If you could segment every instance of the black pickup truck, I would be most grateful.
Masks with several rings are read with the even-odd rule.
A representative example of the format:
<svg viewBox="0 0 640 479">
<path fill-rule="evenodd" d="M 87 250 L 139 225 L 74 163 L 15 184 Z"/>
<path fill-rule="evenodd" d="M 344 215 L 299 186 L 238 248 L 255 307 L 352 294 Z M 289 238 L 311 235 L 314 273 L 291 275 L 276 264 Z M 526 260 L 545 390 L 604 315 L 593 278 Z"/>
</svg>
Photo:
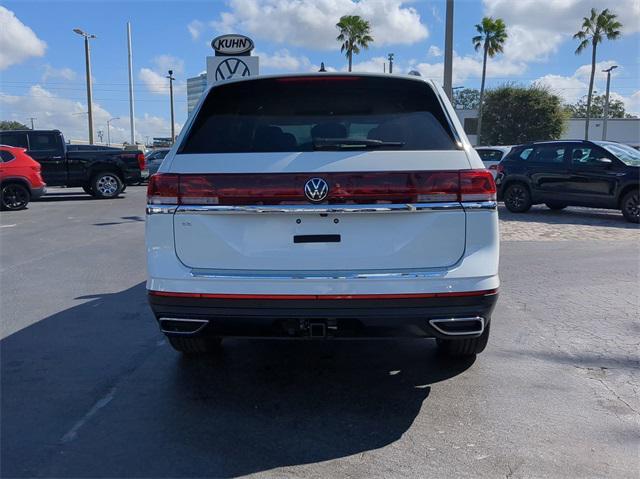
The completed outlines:
<svg viewBox="0 0 640 479">
<path fill-rule="evenodd" d="M 13 130 L 9 131 L 0 131 L 0 144 L 25 148 L 28 155 L 41 164 L 42 168 L 41 174 L 47 186 L 83 187 L 84 191 L 97 198 L 116 198 L 129 184 L 139 183 L 142 179 L 142 171 L 144 167 L 144 154 L 138 151 L 110 150 L 89 150 L 69 151 L 61 132 L 57 130 Z"/>
</svg>

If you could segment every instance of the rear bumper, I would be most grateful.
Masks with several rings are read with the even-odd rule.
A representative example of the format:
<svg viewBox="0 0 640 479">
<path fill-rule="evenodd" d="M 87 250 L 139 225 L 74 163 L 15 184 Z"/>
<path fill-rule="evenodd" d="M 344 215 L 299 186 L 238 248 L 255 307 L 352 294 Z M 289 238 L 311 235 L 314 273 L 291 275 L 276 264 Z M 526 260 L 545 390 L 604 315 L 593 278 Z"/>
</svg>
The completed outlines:
<svg viewBox="0 0 640 479">
<path fill-rule="evenodd" d="M 458 338 L 477 337 L 488 324 L 498 296 L 497 290 L 457 293 L 330 296 L 302 295 L 294 296 L 189 294 L 149 291 L 149 303 L 164 333 L 170 335 L 202 335 L 244 337 L 301 338 L 317 337 L 338 338 L 413 337 Z M 456 324 L 465 328 L 456 330 L 448 328 L 453 322 L 444 324 L 430 320 L 463 320 Z"/>
<path fill-rule="evenodd" d="M 35 188 L 31 188 L 31 199 L 35 200 L 40 198 L 41 197 L 45 194 L 46 194 L 46 186 L 40 186 L 42 187 Z"/>
</svg>

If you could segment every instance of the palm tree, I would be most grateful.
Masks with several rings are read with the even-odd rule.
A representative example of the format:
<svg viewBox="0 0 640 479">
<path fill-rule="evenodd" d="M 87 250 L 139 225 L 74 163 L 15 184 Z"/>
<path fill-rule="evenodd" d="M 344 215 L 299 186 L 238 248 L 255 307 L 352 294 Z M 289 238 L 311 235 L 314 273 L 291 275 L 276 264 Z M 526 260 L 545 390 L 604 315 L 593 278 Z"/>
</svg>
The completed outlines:
<svg viewBox="0 0 640 479">
<path fill-rule="evenodd" d="M 503 52 L 503 46 L 507 38 L 506 26 L 503 20 L 499 18 L 495 19 L 491 17 L 484 17 L 481 23 L 475 25 L 478 35 L 473 37 L 472 40 L 476 51 L 483 49 L 483 63 L 481 85 L 479 101 L 479 106 L 477 130 L 478 141 L 480 144 L 481 138 L 482 116 L 487 60 L 488 56 L 492 58 L 498 53 Z"/>
<path fill-rule="evenodd" d="M 346 57 L 348 60 L 348 71 L 352 72 L 352 57 L 354 53 L 359 54 L 361 48 L 367 49 L 370 43 L 374 41 L 370 34 L 370 23 L 359 16 L 353 15 L 344 15 L 336 25 L 340 32 L 336 39 L 341 42 L 341 52 L 345 52 Z"/>
<path fill-rule="evenodd" d="M 623 25 L 616 20 L 617 15 L 605 9 L 599 13 L 595 8 L 591 8 L 590 17 L 583 17 L 582 29 L 575 34 L 573 38 L 581 41 L 574 53 L 577 55 L 581 53 L 591 44 L 592 46 L 592 54 L 590 79 L 587 102 L 585 129 L 585 140 L 588 140 L 590 113 L 596 65 L 596 55 L 597 45 L 605 39 L 614 40 L 618 38 L 621 34 L 620 29 Z"/>
</svg>

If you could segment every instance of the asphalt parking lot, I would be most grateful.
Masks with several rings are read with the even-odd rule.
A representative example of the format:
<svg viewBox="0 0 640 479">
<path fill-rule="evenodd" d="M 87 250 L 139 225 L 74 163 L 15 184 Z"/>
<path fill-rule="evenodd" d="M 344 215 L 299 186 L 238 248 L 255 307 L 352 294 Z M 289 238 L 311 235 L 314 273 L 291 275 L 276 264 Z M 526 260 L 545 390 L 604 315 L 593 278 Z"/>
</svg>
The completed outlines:
<svg viewBox="0 0 640 479">
<path fill-rule="evenodd" d="M 121 199 L 94 201 L 77 189 L 57 189 L 27 210 L 0 215 L 1 409 L 1 477 L 233 477 L 252 474 L 259 477 L 638 477 L 640 442 L 640 324 L 639 319 L 640 231 L 617 212 L 571 208 L 559 213 L 538 206 L 526 215 L 512 215 L 502 209 L 501 296 L 493 320 L 489 348 L 474 361 L 450 361 L 438 356 L 432 341 L 312 342 L 228 340 L 221 355 L 203 360 L 185 360 L 171 349 L 156 327 L 145 298 L 144 187 L 129 187 Z"/>
</svg>

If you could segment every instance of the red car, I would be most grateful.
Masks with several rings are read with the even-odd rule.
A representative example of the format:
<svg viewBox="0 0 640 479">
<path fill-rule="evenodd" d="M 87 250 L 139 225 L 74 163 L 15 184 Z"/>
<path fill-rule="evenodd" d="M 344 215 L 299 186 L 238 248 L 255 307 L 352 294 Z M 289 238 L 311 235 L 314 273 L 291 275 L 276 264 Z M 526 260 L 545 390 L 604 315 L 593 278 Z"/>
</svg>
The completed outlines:
<svg viewBox="0 0 640 479">
<path fill-rule="evenodd" d="M 23 148 L 0 145 L 0 208 L 4 210 L 19 210 L 25 208 L 31 199 L 36 199 L 43 195 L 46 191 L 46 186 L 41 176 L 41 165 L 24 152 L 27 151 Z"/>
</svg>

